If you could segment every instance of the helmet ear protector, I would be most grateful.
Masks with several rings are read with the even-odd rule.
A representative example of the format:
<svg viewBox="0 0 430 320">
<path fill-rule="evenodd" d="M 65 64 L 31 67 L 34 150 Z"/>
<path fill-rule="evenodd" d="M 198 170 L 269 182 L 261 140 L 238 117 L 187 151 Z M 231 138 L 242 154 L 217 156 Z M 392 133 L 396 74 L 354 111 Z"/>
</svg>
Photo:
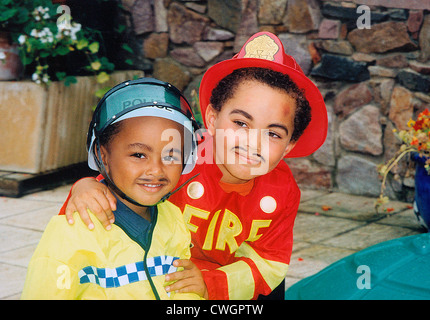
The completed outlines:
<svg viewBox="0 0 430 320">
<path fill-rule="evenodd" d="M 100 145 L 100 137 L 106 128 L 114 123 L 127 119 L 136 117 L 147 116 L 159 117 L 171 120 L 181 124 L 184 128 L 184 132 L 183 169 L 182 174 L 186 174 L 192 171 L 196 163 L 197 157 L 197 140 L 195 135 L 199 127 L 192 113 L 191 108 L 186 99 L 177 88 L 168 83 L 152 78 L 139 78 L 139 79 L 122 82 L 108 91 L 100 101 L 97 106 L 90 124 L 87 138 L 88 164 L 91 169 L 98 171 L 102 174 L 110 186 L 112 186 L 119 196 L 137 205 L 142 205 L 131 199 L 118 189 L 107 173 L 104 165 L 101 160 Z"/>
</svg>

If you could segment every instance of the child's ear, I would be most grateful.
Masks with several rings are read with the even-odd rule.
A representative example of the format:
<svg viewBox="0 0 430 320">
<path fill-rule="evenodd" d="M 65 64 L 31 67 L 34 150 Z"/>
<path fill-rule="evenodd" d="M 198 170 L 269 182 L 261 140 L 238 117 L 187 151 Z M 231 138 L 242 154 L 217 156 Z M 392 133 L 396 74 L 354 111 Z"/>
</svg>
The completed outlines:
<svg viewBox="0 0 430 320">
<path fill-rule="evenodd" d="M 218 114 L 218 111 L 217 111 L 213 108 L 211 104 L 209 104 L 206 109 L 205 116 L 206 126 L 208 131 L 210 135 L 214 136 L 215 132 L 215 122 L 217 118 Z"/>
<path fill-rule="evenodd" d="M 298 141 L 290 141 L 284 152 L 283 158 L 284 157 L 295 147 L 295 146 L 297 142 Z"/>
<path fill-rule="evenodd" d="M 108 174 L 109 174 L 108 157 L 109 152 L 105 146 L 100 146 L 101 160 L 103 163 L 105 167 Z"/>
</svg>

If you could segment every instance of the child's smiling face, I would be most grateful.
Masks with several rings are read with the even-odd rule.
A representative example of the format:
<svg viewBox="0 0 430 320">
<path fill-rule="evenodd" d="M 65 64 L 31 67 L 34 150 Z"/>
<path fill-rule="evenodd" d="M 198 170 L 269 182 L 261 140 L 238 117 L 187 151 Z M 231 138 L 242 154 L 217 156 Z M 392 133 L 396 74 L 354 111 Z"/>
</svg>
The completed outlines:
<svg viewBox="0 0 430 320">
<path fill-rule="evenodd" d="M 232 97 L 225 102 L 220 111 L 214 110 L 210 104 L 206 111 L 207 126 L 210 134 L 214 136 L 214 147 L 216 151 L 216 161 L 223 174 L 222 181 L 230 183 L 242 183 L 256 177 L 267 173 L 274 169 L 287 153 L 294 147 L 295 143 L 290 141 L 294 130 L 294 120 L 296 105 L 295 100 L 286 92 L 254 80 L 248 80 L 239 84 Z"/>
<path fill-rule="evenodd" d="M 183 133 L 182 126 L 170 120 L 157 117 L 146 117 L 129 118 L 120 122 L 120 130 L 113 137 L 107 146 L 101 146 L 102 159 L 109 175 L 119 189 L 133 199 L 144 205 L 152 205 L 158 202 L 161 198 L 175 187 L 181 175 L 182 169 Z M 137 213 L 143 209 L 129 203 L 125 203 Z"/>
</svg>

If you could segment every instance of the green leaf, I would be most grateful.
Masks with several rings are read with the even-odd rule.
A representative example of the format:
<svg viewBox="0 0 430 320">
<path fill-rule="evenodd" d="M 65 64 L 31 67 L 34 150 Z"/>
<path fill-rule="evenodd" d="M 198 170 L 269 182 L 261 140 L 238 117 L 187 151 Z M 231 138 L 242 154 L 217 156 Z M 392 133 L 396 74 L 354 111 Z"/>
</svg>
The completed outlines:
<svg viewBox="0 0 430 320">
<path fill-rule="evenodd" d="M 55 53 L 57 53 L 59 55 L 67 55 L 70 51 L 69 47 L 65 46 L 60 46 L 55 49 Z"/>
<path fill-rule="evenodd" d="M 102 65 L 102 69 L 105 70 L 109 71 L 113 71 L 115 67 L 115 65 L 109 61 L 106 57 L 102 57 L 98 60 L 100 61 Z"/>
<path fill-rule="evenodd" d="M 90 44 L 89 47 L 88 47 L 91 53 L 97 53 L 99 49 L 99 44 L 98 42 L 94 42 Z"/>
<path fill-rule="evenodd" d="M 119 24 L 115 30 L 116 32 L 121 33 L 126 29 L 126 26 L 121 24 Z"/>
<path fill-rule="evenodd" d="M 130 59 L 126 59 L 124 62 L 129 65 L 133 65 L 133 61 Z"/>
<path fill-rule="evenodd" d="M 20 24 L 27 22 L 30 18 L 31 16 L 29 12 L 26 8 L 20 8 L 19 12 L 18 13 L 15 18 L 16 18 L 15 23 Z"/>
<path fill-rule="evenodd" d="M 39 55 L 41 58 L 45 58 L 51 55 L 51 52 L 47 51 L 40 51 Z"/>
<path fill-rule="evenodd" d="M 109 76 L 106 72 L 101 72 L 101 73 L 97 75 L 97 82 L 99 83 L 103 83 L 109 80 L 110 77 Z"/>
<path fill-rule="evenodd" d="M 14 9 L 5 10 L 2 12 L 0 12 L 0 21 L 6 21 L 10 19 L 17 13 L 18 9 L 12 8 Z"/>
<path fill-rule="evenodd" d="M 67 86 L 68 86 L 73 83 L 77 83 L 77 80 L 75 76 L 68 76 L 65 78 L 64 85 Z"/>
<path fill-rule="evenodd" d="M 133 54 L 134 52 L 132 48 L 127 44 L 123 44 L 122 47 L 125 51 L 129 51 L 128 52 Z"/>
<path fill-rule="evenodd" d="M 77 44 L 76 46 L 78 50 L 82 50 L 83 48 L 87 47 L 89 42 L 88 41 L 87 39 L 80 39 Z"/>
<path fill-rule="evenodd" d="M 91 68 L 96 71 L 100 69 L 101 65 L 100 61 L 95 61 L 91 63 Z"/>
<path fill-rule="evenodd" d="M 66 72 L 56 72 L 56 76 L 59 81 L 63 80 L 66 76 Z"/>
<path fill-rule="evenodd" d="M 105 87 L 103 88 L 102 88 L 98 90 L 95 92 L 95 96 L 98 98 L 102 98 L 105 94 L 106 93 L 109 91 L 110 87 Z"/>
</svg>

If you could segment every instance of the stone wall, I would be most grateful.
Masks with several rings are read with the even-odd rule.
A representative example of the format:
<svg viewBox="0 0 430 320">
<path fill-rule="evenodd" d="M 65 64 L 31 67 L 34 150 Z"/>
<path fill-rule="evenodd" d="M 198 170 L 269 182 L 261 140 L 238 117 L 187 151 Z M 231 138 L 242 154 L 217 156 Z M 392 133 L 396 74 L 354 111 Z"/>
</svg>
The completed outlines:
<svg viewBox="0 0 430 320">
<path fill-rule="evenodd" d="M 398 143 L 391 130 L 405 128 L 407 121 L 430 104 L 430 0 L 352 0 L 348 1 L 304 0 L 218 0 L 196 1 L 150 0 L 122 0 L 126 20 L 130 30 L 134 33 L 134 46 L 140 53 L 136 62 L 146 73 L 174 84 L 189 96 L 192 89 L 197 88 L 205 70 L 216 62 L 233 57 L 252 33 L 264 30 L 273 32 L 279 36 L 289 54 L 293 55 L 304 70 L 319 87 L 325 98 L 329 115 L 329 130 L 326 142 L 320 150 L 308 158 L 292 159 L 287 161 L 300 185 L 312 188 L 335 190 L 355 194 L 378 195 L 380 187 L 376 167 L 395 153 Z M 409 178 L 399 182 L 393 181 L 392 196 L 404 199 L 413 188 L 413 180 Z M 357 7 L 365 4 L 370 11 L 357 11 Z"/>
</svg>

